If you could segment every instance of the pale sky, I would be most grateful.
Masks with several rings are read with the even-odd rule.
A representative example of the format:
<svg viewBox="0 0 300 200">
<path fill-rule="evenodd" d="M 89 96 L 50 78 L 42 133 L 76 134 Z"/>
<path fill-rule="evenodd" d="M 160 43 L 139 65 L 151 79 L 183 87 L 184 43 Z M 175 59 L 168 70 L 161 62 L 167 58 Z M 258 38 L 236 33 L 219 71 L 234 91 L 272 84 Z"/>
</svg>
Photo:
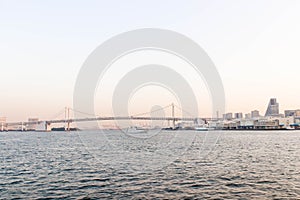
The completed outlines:
<svg viewBox="0 0 300 200">
<path fill-rule="evenodd" d="M 209 0 L 179 1 L 169 0 L 161 1 L 157 0 L 147 1 L 136 0 L 124 1 L 60 1 L 0 0 L 0 95 L 0 116 L 6 116 L 8 121 L 25 120 L 29 117 L 50 118 L 66 106 L 72 106 L 73 90 L 77 75 L 84 61 L 93 50 L 103 42 L 115 35 L 135 29 L 144 28 L 159 28 L 172 30 L 187 36 L 199 44 L 208 54 L 215 64 L 223 81 L 226 97 L 226 111 L 247 113 L 257 108 L 263 115 L 270 97 L 276 97 L 280 105 L 280 110 L 300 108 L 300 91 L 299 87 L 300 67 L 300 1 L 294 0 L 269 1 L 255 0 L 242 1 L 238 0 Z M 199 107 L 201 115 L 210 115 L 209 100 L 206 96 L 206 92 L 201 90 L 201 98 L 206 99 Z M 110 113 L 105 110 L 105 105 L 95 105 L 97 112 Z M 162 105 L 173 98 L 169 97 L 161 102 Z M 137 99 L 142 101 L 143 97 L 137 94 Z M 141 106 L 136 111 L 145 112 Z"/>
</svg>

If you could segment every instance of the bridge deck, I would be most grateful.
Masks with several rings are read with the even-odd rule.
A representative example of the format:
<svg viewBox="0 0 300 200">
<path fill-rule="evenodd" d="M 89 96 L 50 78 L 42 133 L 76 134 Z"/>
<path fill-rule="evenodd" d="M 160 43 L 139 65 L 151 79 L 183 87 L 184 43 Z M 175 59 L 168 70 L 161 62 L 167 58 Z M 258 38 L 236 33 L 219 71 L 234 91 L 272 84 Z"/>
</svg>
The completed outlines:
<svg viewBox="0 0 300 200">
<path fill-rule="evenodd" d="M 213 121 L 218 120 L 220 119 L 208 118 L 201 118 L 181 117 L 144 117 L 124 116 L 120 116 L 118 117 L 103 117 L 89 118 L 69 119 L 50 120 L 46 120 L 35 122 L 16 122 L 4 123 L 4 125 L 8 126 L 12 126 L 25 125 L 23 126 L 30 125 L 46 123 L 48 124 L 63 123 L 83 122 L 96 121 L 105 121 L 124 120 L 142 120 L 146 121 L 150 120 L 159 121 L 196 121 L 199 119 L 203 120 L 204 121 Z"/>
</svg>

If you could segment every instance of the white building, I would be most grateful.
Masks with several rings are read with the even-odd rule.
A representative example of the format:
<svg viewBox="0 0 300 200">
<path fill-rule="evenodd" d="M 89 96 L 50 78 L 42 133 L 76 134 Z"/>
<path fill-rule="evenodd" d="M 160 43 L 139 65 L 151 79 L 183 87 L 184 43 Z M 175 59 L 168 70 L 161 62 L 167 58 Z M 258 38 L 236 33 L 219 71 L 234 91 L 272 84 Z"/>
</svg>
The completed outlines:
<svg viewBox="0 0 300 200">
<path fill-rule="evenodd" d="M 245 119 L 251 119 L 251 114 L 250 113 L 246 113 L 245 115 Z"/>
<path fill-rule="evenodd" d="M 295 123 L 295 119 L 294 116 L 289 116 L 291 117 L 284 117 L 273 118 L 271 119 L 276 119 L 280 122 L 279 123 L 280 128 L 288 128 Z"/>
<path fill-rule="evenodd" d="M 300 117 L 300 109 L 296 109 L 298 110 L 285 110 L 284 113 L 285 117 L 289 117 L 292 116 L 296 117 Z"/>
</svg>

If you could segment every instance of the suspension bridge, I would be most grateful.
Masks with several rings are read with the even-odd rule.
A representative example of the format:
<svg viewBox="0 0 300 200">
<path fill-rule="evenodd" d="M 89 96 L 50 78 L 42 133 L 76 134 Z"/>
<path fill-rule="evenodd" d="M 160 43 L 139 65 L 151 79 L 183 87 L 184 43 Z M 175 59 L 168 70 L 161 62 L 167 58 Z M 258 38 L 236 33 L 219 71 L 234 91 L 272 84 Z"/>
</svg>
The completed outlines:
<svg viewBox="0 0 300 200">
<path fill-rule="evenodd" d="M 173 104 L 171 104 L 164 107 L 150 112 L 142 113 L 130 116 L 96 116 L 93 114 L 86 113 L 79 111 L 73 110 L 75 109 L 64 107 L 64 115 L 65 115 L 63 119 L 52 119 L 46 120 L 30 121 L 22 122 L 24 121 L 16 122 L 12 122 L 4 123 L 0 124 L 0 131 L 5 131 L 10 129 L 10 127 L 22 127 L 17 129 L 22 131 L 27 129 L 26 127 L 37 125 L 43 125 L 43 131 L 51 131 L 51 125 L 58 124 L 66 124 L 65 130 L 70 131 L 72 123 L 87 122 L 98 121 L 116 121 L 120 120 L 149 121 L 164 121 L 171 122 L 172 126 L 171 128 L 175 129 L 175 123 L 180 121 L 181 122 L 192 122 L 197 125 L 201 119 L 205 124 L 209 121 L 215 121 L 219 119 L 215 118 L 206 118 L 192 117 L 190 113 L 177 106 Z M 149 116 L 150 114 L 159 111 L 171 108 L 171 116 L 167 117 L 157 117 Z M 75 112 L 89 116 L 93 116 L 94 117 L 72 118 L 69 116 L 71 111 Z M 179 109 L 182 113 L 186 113 L 186 115 L 191 117 L 175 117 L 175 108 Z M 61 115 L 61 112 L 58 114 Z"/>
</svg>

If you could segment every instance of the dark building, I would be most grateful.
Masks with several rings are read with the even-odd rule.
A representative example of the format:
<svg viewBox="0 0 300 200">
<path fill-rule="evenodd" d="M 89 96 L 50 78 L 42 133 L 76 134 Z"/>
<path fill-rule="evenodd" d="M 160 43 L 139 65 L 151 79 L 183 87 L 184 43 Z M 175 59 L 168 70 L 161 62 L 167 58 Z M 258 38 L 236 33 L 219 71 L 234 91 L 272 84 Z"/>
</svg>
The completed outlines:
<svg viewBox="0 0 300 200">
<path fill-rule="evenodd" d="M 265 115 L 266 116 L 278 116 L 279 114 L 279 104 L 277 102 L 276 98 L 271 98 L 268 105 Z"/>
</svg>

